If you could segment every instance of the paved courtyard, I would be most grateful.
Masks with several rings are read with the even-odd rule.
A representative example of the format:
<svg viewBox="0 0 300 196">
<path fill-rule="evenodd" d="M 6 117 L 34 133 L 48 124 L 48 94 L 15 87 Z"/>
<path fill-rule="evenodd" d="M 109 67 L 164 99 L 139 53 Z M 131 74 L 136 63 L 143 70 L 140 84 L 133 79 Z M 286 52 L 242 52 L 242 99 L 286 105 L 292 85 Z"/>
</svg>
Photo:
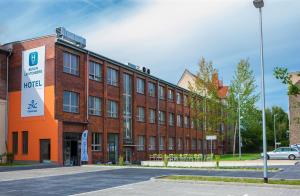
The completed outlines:
<svg viewBox="0 0 300 196">
<path fill-rule="evenodd" d="M 263 196 L 267 192 L 273 195 L 281 193 L 292 195 L 300 195 L 300 189 L 294 189 L 262 187 L 227 185 L 216 185 L 170 182 L 158 182 L 150 178 L 165 175 L 195 175 L 218 176 L 251 177 L 262 177 L 262 171 L 224 171 L 206 170 L 184 169 L 164 169 L 142 168 L 122 168 L 114 167 L 88 166 L 86 167 L 64 167 L 16 171 L 0 172 L 0 195 L 24 195 L 28 196 L 33 195 L 45 195 L 49 196 L 68 195 L 86 194 L 91 195 L 173 195 L 238 195 L 244 194 L 253 195 L 253 191 L 257 191 Z M 292 175 L 292 169 L 288 167 L 283 171 L 275 173 L 270 173 L 270 177 L 282 178 L 281 174 L 292 178 L 300 178 L 300 175 Z M 290 166 L 299 169 L 300 166 Z M 243 191 L 235 191 L 239 189 Z"/>
</svg>

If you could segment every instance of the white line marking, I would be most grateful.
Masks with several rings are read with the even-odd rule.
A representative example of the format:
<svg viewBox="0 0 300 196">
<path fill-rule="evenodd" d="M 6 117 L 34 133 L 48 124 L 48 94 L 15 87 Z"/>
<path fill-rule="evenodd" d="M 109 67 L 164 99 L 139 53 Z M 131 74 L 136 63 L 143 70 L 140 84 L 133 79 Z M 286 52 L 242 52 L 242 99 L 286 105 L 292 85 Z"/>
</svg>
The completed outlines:
<svg viewBox="0 0 300 196">
<path fill-rule="evenodd" d="M 140 182 L 127 184 L 113 187 L 106 188 L 98 190 L 88 192 L 76 194 L 70 195 L 68 196 L 81 196 L 90 194 L 97 193 L 108 190 L 121 189 L 126 189 L 130 188 L 125 186 L 129 186 L 134 185 L 145 183 L 151 181 L 149 180 L 145 181 L 142 181 Z"/>
</svg>

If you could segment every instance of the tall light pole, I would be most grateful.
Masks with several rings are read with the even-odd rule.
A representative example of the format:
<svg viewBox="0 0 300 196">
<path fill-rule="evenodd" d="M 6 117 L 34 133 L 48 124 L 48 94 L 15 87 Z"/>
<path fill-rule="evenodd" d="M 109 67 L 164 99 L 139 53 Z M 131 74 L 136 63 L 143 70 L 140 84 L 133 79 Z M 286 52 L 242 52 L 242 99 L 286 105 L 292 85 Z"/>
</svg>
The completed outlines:
<svg viewBox="0 0 300 196">
<path fill-rule="evenodd" d="M 275 127 L 276 123 L 275 125 L 276 121 L 276 118 L 277 114 L 274 114 L 274 145 L 276 150 L 277 146 L 276 135 L 276 125 Z"/>
<path fill-rule="evenodd" d="M 263 125 L 262 123 L 263 129 L 263 164 L 264 162 L 263 172 L 264 182 L 266 183 L 268 182 L 267 163 L 267 150 L 266 131 L 266 127 L 265 108 L 265 90 L 264 71 L 264 66 L 263 47 L 263 39 L 262 20 L 262 7 L 264 7 L 264 1 L 262 0 L 254 0 L 253 3 L 255 7 L 259 9 L 259 13 L 260 33 L 261 40 L 260 45 L 260 54 L 261 74 L 261 80 L 262 92 L 261 90 L 262 98 L 262 117 Z"/>
<path fill-rule="evenodd" d="M 241 121 L 240 108 L 240 94 L 238 94 L 238 119 L 239 117 L 238 121 L 239 133 L 239 159 L 241 159 L 241 130 L 240 125 L 241 127 L 240 119 Z"/>
</svg>

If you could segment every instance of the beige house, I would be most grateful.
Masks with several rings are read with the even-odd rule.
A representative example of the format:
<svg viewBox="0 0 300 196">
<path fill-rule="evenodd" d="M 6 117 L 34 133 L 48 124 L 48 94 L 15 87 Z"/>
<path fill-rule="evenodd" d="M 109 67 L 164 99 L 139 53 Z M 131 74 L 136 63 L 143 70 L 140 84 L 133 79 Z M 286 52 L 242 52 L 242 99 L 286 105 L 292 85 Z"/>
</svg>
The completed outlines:
<svg viewBox="0 0 300 196">
<path fill-rule="evenodd" d="M 289 128 L 290 133 L 289 138 L 290 136 L 290 144 L 300 144 L 300 98 L 299 94 L 298 96 L 291 95 L 290 97 L 289 95 L 289 112 L 290 124 Z M 300 72 L 295 72 L 290 74 L 292 82 L 297 85 L 300 86 Z"/>
<path fill-rule="evenodd" d="M 223 127 L 223 128 L 225 135 L 224 135 L 226 139 L 224 141 L 220 141 L 220 138 L 216 139 L 218 140 L 218 148 L 220 148 L 224 149 L 224 152 L 229 152 L 231 149 L 233 139 L 232 138 L 232 130 L 228 124 L 227 126 Z M 189 86 L 192 85 L 192 87 L 195 83 L 195 80 L 197 76 L 189 71 L 186 68 L 182 75 L 177 84 L 179 86 L 188 90 L 189 90 Z M 223 83 L 219 78 L 217 73 L 214 73 L 212 77 L 212 81 L 218 88 L 218 95 L 221 99 L 223 103 L 226 103 L 226 99 L 228 95 L 229 91 L 229 87 L 224 85 L 223 84 Z M 200 95 L 204 96 L 205 92 L 205 89 L 204 92 L 199 92 Z M 209 142 L 205 142 L 208 146 L 205 148 L 209 149 Z"/>
</svg>

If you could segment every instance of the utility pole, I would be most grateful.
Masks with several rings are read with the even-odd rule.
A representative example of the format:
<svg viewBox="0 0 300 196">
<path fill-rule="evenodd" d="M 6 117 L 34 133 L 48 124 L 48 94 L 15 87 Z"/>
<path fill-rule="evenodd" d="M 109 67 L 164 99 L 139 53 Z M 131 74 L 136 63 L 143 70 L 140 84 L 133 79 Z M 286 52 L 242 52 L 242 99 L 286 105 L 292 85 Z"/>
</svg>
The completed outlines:
<svg viewBox="0 0 300 196">
<path fill-rule="evenodd" d="M 241 124 L 240 119 L 241 121 L 240 108 L 240 92 L 238 95 L 238 119 L 239 117 L 238 121 L 239 133 L 239 159 L 241 159 L 241 140 L 242 142 L 241 137 L 241 127 L 240 129 Z"/>
</svg>

